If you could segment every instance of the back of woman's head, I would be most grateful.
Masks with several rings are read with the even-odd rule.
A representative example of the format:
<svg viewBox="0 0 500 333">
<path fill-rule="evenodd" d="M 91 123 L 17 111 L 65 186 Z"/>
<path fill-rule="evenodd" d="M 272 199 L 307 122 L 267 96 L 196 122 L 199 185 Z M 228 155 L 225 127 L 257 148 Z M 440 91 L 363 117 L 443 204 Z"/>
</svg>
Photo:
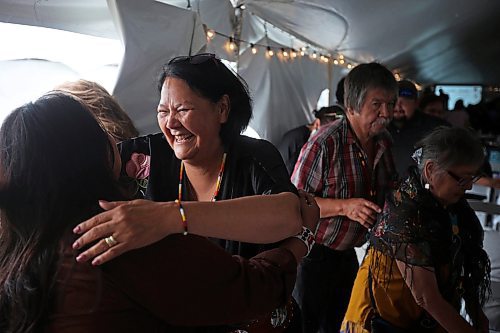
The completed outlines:
<svg viewBox="0 0 500 333">
<path fill-rule="evenodd" d="M 84 214 L 88 213 L 91 206 L 96 205 L 98 199 L 112 199 L 117 190 L 112 175 L 112 147 L 107 135 L 87 109 L 73 98 L 62 93 L 50 93 L 33 102 L 19 107 L 6 118 L 0 130 L 0 167 L 1 171 L 0 206 L 2 210 L 0 233 L 0 332 L 28 332 L 35 331 L 47 307 L 54 276 L 54 269 L 60 242 L 65 232 L 72 228 Z"/>
<path fill-rule="evenodd" d="M 112 146 L 106 133 L 95 119 L 83 105 L 69 95 L 53 92 L 46 95 L 13 111 L 5 120 L 0 131 L 0 158 L 3 177 L 7 188 L 18 203 L 22 203 L 37 206 L 40 201 L 47 205 L 50 201 L 64 202 L 71 207 L 77 207 L 83 202 L 87 203 L 95 199 L 97 192 L 106 192 L 106 188 L 98 184 L 109 183 L 112 178 Z"/>
<path fill-rule="evenodd" d="M 220 135 L 223 143 L 228 143 L 246 128 L 252 116 L 252 103 L 246 82 L 239 76 L 228 68 L 220 59 L 216 58 L 214 54 L 200 54 L 195 56 L 177 57 L 172 59 L 164 66 L 159 76 L 158 87 L 161 92 L 164 81 L 170 77 L 184 80 L 193 91 L 213 102 L 217 102 L 225 95 L 229 96 L 230 106 L 230 110 L 227 122 L 222 125 Z"/>
<path fill-rule="evenodd" d="M 138 136 L 139 134 L 131 119 L 114 98 L 108 92 L 104 87 L 95 82 L 81 79 L 73 82 L 66 82 L 56 87 L 56 89 L 67 92 L 80 99 L 91 112 L 100 120 L 106 131 L 114 137 L 118 142 Z"/>
<path fill-rule="evenodd" d="M 415 145 L 419 149 L 416 154 L 418 161 L 419 168 L 422 170 L 427 160 L 434 161 L 441 170 L 444 170 L 456 166 L 481 166 L 485 157 L 484 148 L 479 138 L 471 131 L 467 129 L 454 127 L 439 127 L 428 135 Z"/>
</svg>

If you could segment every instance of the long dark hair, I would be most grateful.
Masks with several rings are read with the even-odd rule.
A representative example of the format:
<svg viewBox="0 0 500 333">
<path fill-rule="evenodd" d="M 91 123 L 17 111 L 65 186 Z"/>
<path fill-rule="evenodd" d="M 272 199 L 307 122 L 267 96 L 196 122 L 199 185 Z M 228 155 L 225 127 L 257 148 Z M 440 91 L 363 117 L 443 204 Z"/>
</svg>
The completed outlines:
<svg viewBox="0 0 500 333">
<path fill-rule="evenodd" d="M 112 173 L 113 154 L 111 141 L 97 121 L 85 107 L 73 98 L 63 93 L 52 92 L 13 111 L 5 120 L 0 130 L 0 206 L 1 210 L 0 235 L 0 332 L 34 332 L 39 330 L 51 300 L 62 237 L 86 216 L 99 199 L 113 200 L 120 197 L 120 191 Z"/>
</svg>

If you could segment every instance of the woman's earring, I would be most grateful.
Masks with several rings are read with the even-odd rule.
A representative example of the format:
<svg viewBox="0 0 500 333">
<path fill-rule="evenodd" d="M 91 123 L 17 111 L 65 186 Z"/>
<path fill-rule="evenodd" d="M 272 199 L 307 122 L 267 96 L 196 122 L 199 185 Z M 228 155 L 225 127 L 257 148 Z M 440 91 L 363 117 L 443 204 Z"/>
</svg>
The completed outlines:
<svg viewBox="0 0 500 333">
<path fill-rule="evenodd" d="M 430 188 L 430 184 L 429 183 L 425 183 L 424 186 L 425 189 L 429 190 Z"/>
</svg>

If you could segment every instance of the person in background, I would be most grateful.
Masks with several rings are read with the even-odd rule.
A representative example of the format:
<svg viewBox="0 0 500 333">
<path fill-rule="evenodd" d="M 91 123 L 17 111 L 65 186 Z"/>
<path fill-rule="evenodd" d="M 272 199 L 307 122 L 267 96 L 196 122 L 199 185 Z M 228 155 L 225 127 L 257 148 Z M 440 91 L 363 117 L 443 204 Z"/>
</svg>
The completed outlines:
<svg viewBox="0 0 500 333">
<path fill-rule="evenodd" d="M 345 117 L 321 128 L 302 148 L 298 161 L 292 176 L 293 183 L 299 188 L 314 195 L 320 208 L 321 219 L 316 232 L 316 244 L 308 257 L 304 259 L 299 268 L 294 294 L 302 310 L 304 332 L 338 332 L 348 303 L 355 276 L 359 266 L 354 247 L 362 245 L 366 240 L 367 231 L 376 220 L 376 215 L 380 212 L 386 191 L 394 186 L 395 173 L 390 146 L 390 137 L 386 127 L 392 118 L 397 92 L 397 83 L 392 73 L 382 65 L 377 63 L 360 64 L 349 72 L 345 80 Z"/>
<path fill-rule="evenodd" d="M 464 102 L 462 99 L 458 99 L 455 103 L 454 109 L 452 110 L 446 114 L 446 119 L 452 126 L 465 128 L 469 126 L 470 124 L 469 119 L 469 115 L 466 110 L 465 107 Z"/>
<path fill-rule="evenodd" d="M 90 81 L 81 79 L 73 82 L 67 82 L 55 87 L 55 89 L 69 93 L 79 98 L 100 121 L 107 131 L 118 142 L 139 136 L 139 132 L 134 125 L 130 118 L 114 98 L 108 93 L 106 89 L 97 83 Z"/>
<path fill-rule="evenodd" d="M 490 276 L 490 263 L 483 247 L 483 230 L 474 212 L 464 198 L 465 191 L 471 189 L 473 183 L 477 180 L 484 157 L 483 147 L 480 141 L 472 132 L 461 128 L 439 127 L 420 141 L 414 155 L 418 166 L 411 167 L 408 178 L 399 184 L 398 188 L 388 195 L 383 210 L 371 231 L 369 248 L 357 275 L 350 301 L 341 332 L 461 332 L 465 333 L 488 332 L 488 321 L 481 307 L 488 296 Z M 465 300 L 466 312 L 472 320 L 473 327 L 460 316 L 461 300 Z"/>
<path fill-rule="evenodd" d="M 246 127 L 252 115 L 252 106 L 246 83 L 213 54 L 206 53 L 192 56 L 182 56 L 171 59 L 162 69 L 158 82 L 160 97 L 156 115 L 161 132 L 121 142 L 120 152 L 123 163 L 122 174 L 138 197 L 160 202 L 177 201 L 180 213 L 183 217 L 185 232 L 196 232 L 210 237 L 230 254 L 250 258 L 274 245 L 269 244 L 302 232 L 302 223 L 298 206 L 299 198 L 277 149 L 269 142 L 246 137 L 240 134 Z M 84 233 L 90 229 L 77 244 L 79 248 L 96 240 L 102 240 L 84 252 L 81 261 L 91 260 L 96 264 L 103 263 L 127 251 L 153 243 L 165 235 L 157 230 L 164 215 L 163 207 L 142 199 L 125 203 L 113 203 L 105 202 L 100 205 L 107 211 L 90 220 L 80 232 Z M 227 225 L 218 221 L 197 225 L 191 222 L 191 212 L 185 205 L 190 202 L 216 202 L 253 195 L 255 200 L 261 202 L 261 214 L 274 214 L 272 219 L 256 219 L 248 223 L 240 223 L 231 228 L 237 232 L 229 235 Z M 285 324 L 292 318 L 296 318 L 292 300 L 284 312 L 286 321 L 279 321 Z M 118 243 L 110 248 L 102 239 L 112 235 Z M 272 206 L 273 202 L 280 203 L 280 209 Z M 283 210 L 289 209 L 291 214 L 283 214 Z"/>
<path fill-rule="evenodd" d="M 342 107 L 344 107 L 344 87 L 345 77 L 342 77 L 337 84 L 336 92 L 335 93 L 337 101 L 337 104 Z"/>
<path fill-rule="evenodd" d="M 388 128 L 393 140 L 392 150 L 397 171 L 400 177 L 404 179 L 407 175 L 407 170 L 409 166 L 414 165 L 414 162 L 411 157 L 415 149 L 414 145 L 421 139 L 436 127 L 449 125 L 446 121 L 426 114 L 418 110 L 418 92 L 414 83 L 408 80 L 402 80 L 398 82 L 398 98 L 394 110 L 394 116 Z"/>
<path fill-rule="evenodd" d="M 248 260 L 227 253 L 205 238 L 193 235 L 182 235 L 183 228 L 177 203 L 161 203 L 163 215 L 157 222 L 162 233 L 159 242 L 126 254 L 108 264 L 99 267 L 75 263 L 76 252 L 70 247 L 75 239 L 72 231 L 82 221 L 100 211 L 97 200 L 124 200 L 129 195 L 118 181 L 121 164 L 119 154 L 113 141 L 83 104 L 70 95 L 55 91 L 15 110 L 5 120 L 0 131 L 0 172 L 2 176 L 0 190 L 0 272 L 0 332 L 13 332 L 174 332 L 195 330 L 193 326 L 237 323 L 264 315 L 288 299 L 294 283 L 297 263 L 311 245 L 304 239 L 293 237 L 283 241 L 280 246 Z M 288 213 L 287 200 L 262 202 L 251 197 L 212 203 L 184 203 L 192 224 L 218 222 L 233 230 L 237 224 L 275 217 L 273 213 L 265 216 L 266 204 L 282 210 L 281 214 L 293 219 L 293 213 Z M 314 228 L 320 212 L 312 198 L 301 194 L 300 213 L 309 228 Z M 112 247 L 118 241 L 109 233 L 102 241 Z"/>
<path fill-rule="evenodd" d="M 432 91 L 424 94 L 421 98 L 419 104 L 419 108 L 421 112 L 428 115 L 443 119 L 445 119 L 446 115 L 446 109 L 444 103 L 443 97 L 435 95 Z"/>
<path fill-rule="evenodd" d="M 285 163 L 285 165 L 290 175 L 291 175 L 297 161 L 301 148 L 307 141 L 312 134 L 316 132 L 319 127 L 335 120 L 339 114 L 343 114 L 342 109 L 338 106 L 331 106 L 327 107 L 323 107 L 318 110 L 314 110 L 313 112 L 315 119 L 311 124 L 298 127 L 291 130 L 285 133 L 281 141 L 277 146 L 278 149 Z"/>
</svg>

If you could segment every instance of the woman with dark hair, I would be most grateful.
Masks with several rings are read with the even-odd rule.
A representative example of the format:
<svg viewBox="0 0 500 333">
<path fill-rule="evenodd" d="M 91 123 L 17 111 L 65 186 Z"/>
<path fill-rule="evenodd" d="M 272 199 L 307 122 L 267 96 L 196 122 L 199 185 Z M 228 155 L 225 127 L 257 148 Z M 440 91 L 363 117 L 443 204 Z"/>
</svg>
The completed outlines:
<svg viewBox="0 0 500 333">
<path fill-rule="evenodd" d="M 212 54 L 201 54 L 193 56 L 183 56 L 172 59 L 163 68 L 159 79 L 160 99 L 157 111 L 158 123 L 162 133 L 132 139 L 121 144 L 121 156 L 124 163 L 123 174 L 129 177 L 139 196 L 156 201 L 176 201 L 184 221 L 184 233 L 192 232 L 211 237 L 228 252 L 250 258 L 269 246 L 261 244 L 276 242 L 301 232 L 300 217 L 291 218 L 283 216 L 283 211 L 271 206 L 270 214 L 274 214 L 271 220 L 260 219 L 247 224 L 242 223 L 229 227 L 216 221 L 198 226 L 190 222 L 191 213 L 183 204 L 190 201 L 211 202 L 254 195 L 262 204 L 260 211 L 270 203 L 281 200 L 287 193 L 288 206 L 283 210 L 293 209 L 297 204 L 297 190 L 290 181 L 288 173 L 279 153 L 271 143 L 247 137 L 240 134 L 247 126 L 252 114 L 251 99 L 245 82 Z M 76 248 L 101 238 L 98 243 L 83 253 L 83 260 L 98 256 L 92 261 L 96 264 L 104 262 L 128 250 L 148 245 L 164 236 L 160 230 L 164 219 L 161 206 L 151 207 L 151 202 L 136 201 L 128 203 L 102 203 L 102 208 L 111 210 L 100 215 L 79 227 L 78 233 L 86 232 L 92 226 L 97 226 L 75 243 Z M 103 240 L 111 234 L 118 243 L 111 247 Z"/>
<path fill-rule="evenodd" d="M 370 245 L 356 278 L 341 332 L 488 332 L 488 321 L 481 308 L 487 296 L 489 285 L 489 260 L 482 246 L 483 230 L 474 212 L 464 198 L 464 194 L 480 176 L 480 170 L 484 157 L 484 150 L 478 138 L 467 129 L 440 127 L 420 141 L 414 157 L 419 167 L 410 167 L 409 177 L 387 196 L 384 208 L 370 234 Z M 461 300 L 464 300 L 467 312 L 474 326 L 467 323 L 460 315 Z"/>
<path fill-rule="evenodd" d="M 128 195 L 119 185 L 118 180 L 121 164 L 115 144 L 85 107 L 69 95 L 53 92 L 15 110 L 5 119 L 0 131 L 0 209 L 0 332 L 152 332 L 177 331 L 172 325 L 187 326 L 216 325 L 240 322 L 263 315 L 287 300 L 293 287 L 296 263 L 307 252 L 303 241 L 293 237 L 282 242 L 279 248 L 264 252 L 249 260 L 228 254 L 206 239 L 192 235 L 171 235 L 152 245 L 123 255 L 109 263 L 96 268 L 87 263 L 76 264 L 74 258 L 77 253 L 70 247 L 75 239 L 72 231 L 77 224 L 100 211 L 98 200 L 128 200 Z M 218 219 L 227 224 L 248 223 L 254 219 L 273 217 L 259 212 L 260 204 L 250 197 L 215 203 L 185 203 L 194 224 Z M 309 197 L 301 195 L 301 211 L 308 226 L 314 228 L 319 212 Z M 163 212 L 172 230 L 182 231 L 178 207 L 175 203 L 163 203 Z M 105 241 L 111 245 L 116 241 L 110 236 Z M 278 208 L 282 208 L 287 201 L 283 200 Z"/>
</svg>

